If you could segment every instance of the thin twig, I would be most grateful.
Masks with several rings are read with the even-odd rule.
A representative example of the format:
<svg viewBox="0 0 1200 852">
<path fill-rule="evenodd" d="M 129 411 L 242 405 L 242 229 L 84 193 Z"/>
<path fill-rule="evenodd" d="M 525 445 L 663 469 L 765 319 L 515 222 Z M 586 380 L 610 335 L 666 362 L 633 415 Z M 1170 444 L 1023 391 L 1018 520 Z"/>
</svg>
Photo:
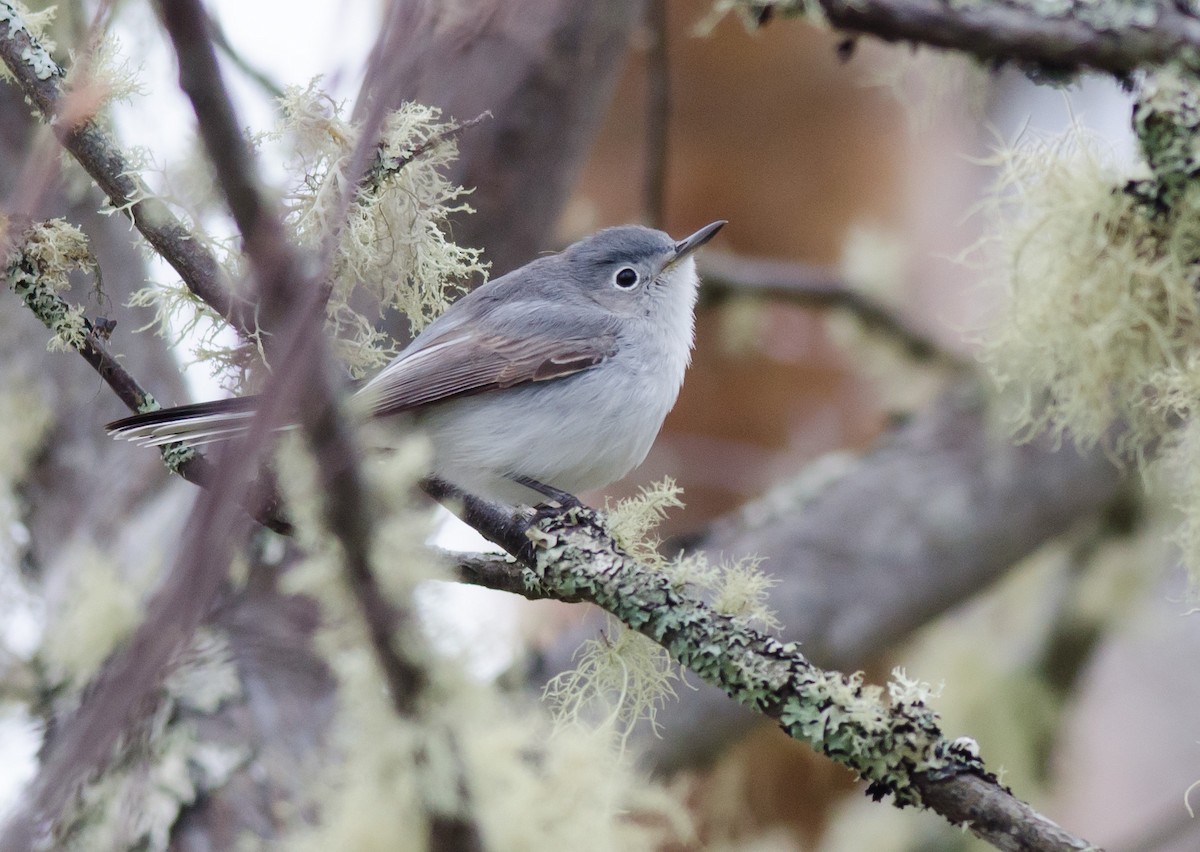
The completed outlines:
<svg viewBox="0 0 1200 852">
<path fill-rule="evenodd" d="M 425 488 L 486 537 L 502 547 L 514 558 L 475 556 L 464 560 L 463 573 L 478 581 L 491 580 L 495 586 L 533 596 L 568 597 L 592 602 L 667 649 L 673 657 L 735 700 L 778 722 L 786 732 L 857 772 L 871 783 L 868 792 L 877 799 L 891 793 L 899 804 L 928 807 L 955 824 L 963 824 L 999 849 L 1024 852 L 1095 849 L 1086 841 L 1067 832 L 1014 796 L 985 768 L 970 741 L 945 739 L 919 691 L 895 694 L 888 702 L 879 702 L 856 678 L 817 668 L 800 653 L 798 645 L 782 643 L 749 627 L 744 621 L 720 613 L 619 549 L 594 510 L 576 508 L 536 513 L 508 509 L 434 481 Z"/>
<path fill-rule="evenodd" d="M 215 257 L 145 185 L 111 136 L 84 115 L 64 124 L 59 118 L 65 102 L 60 86 L 66 74 L 41 44 L 32 37 L 11 0 L 0 0 L 0 56 L 25 95 L 52 128 L 65 149 L 77 160 L 107 196 L 113 208 L 125 214 L 156 251 L 178 273 L 186 287 L 244 335 L 250 335 L 256 327 L 253 314 L 245 300 L 235 294 Z"/>
<path fill-rule="evenodd" d="M 229 40 L 226 32 L 215 15 L 209 14 L 208 18 L 210 31 L 214 43 L 231 63 L 248 78 L 254 82 L 273 99 L 281 99 L 284 94 L 284 89 L 266 73 L 253 65 L 237 50 L 233 46 Z"/>
<path fill-rule="evenodd" d="M 363 195 L 370 196 L 378 193 L 385 183 L 393 178 L 416 159 L 448 142 L 455 140 L 466 131 L 493 117 L 491 111 L 485 111 L 471 119 L 455 123 L 432 135 L 402 156 L 389 158 L 384 155 L 384 146 L 382 142 L 377 146 L 375 161 L 371 167 L 366 170 L 358 184 L 359 190 L 351 200 L 351 204 Z"/>
<path fill-rule="evenodd" d="M 732 296 L 748 295 L 794 302 L 808 307 L 845 310 L 858 319 L 867 329 L 895 340 L 909 357 L 921 362 L 933 362 L 955 369 L 968 369 L 968 362 L 942 347 L 932 338 L 913 328 L 889 308 L 850 286 L 840 275 L 830 269 L 798 263 L 710 252 L 701 259 L 702 300 L 711 302 Z"/>
</svg>

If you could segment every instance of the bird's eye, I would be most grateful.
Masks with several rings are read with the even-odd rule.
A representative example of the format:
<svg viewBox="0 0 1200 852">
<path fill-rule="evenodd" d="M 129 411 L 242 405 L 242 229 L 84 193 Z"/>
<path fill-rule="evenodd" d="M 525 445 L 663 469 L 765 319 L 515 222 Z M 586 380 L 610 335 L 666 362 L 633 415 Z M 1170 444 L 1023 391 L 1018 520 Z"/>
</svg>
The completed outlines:
<svg viewBox="0 0 1200 852">
<path fill-rule="evenodd" d="M 630 289 L 637 285 L 639 278 L 638 273 L 633 269 L 628 267 L 624 267 L 617 272 L 614 279 L 615 285 L 622 289 Z"/>
</svg>

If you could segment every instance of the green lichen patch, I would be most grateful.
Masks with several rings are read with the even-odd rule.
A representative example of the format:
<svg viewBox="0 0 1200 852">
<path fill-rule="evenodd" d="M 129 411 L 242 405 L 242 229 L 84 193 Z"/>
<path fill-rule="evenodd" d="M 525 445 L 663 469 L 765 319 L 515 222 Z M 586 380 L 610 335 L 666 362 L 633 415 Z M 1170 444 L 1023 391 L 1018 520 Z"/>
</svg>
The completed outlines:
<svg viewBox="0 0 1200 852">
<path fill-rule="evenodd" d="M 673 659 L 709 683 L 718 686 L 738 702 L 778 720 L 786 732 L 850 768 L 870 782 L 869 792 L 877 797 L 892 793 L 898 805 L 921 803 L 914 775 L 937 776 L 965 772 L 986 774 L 973 745 L 967 740 L 949 741 L 941 735 L 937 714 L 926 704 L 930 689 L 897 673 L 887 689 L 864 684 L 860 676 L 823 671 L 806 660 L 796 645 L 782 643 L 754 629 L 744 618 L 718 612 L 678 588 L 667 575 L 644 567 L 618 547 L 593 511 L 542 519 L 535 527 L 536 574 L 541 585 L 560 594 L 578 595 L 599 605 L 622 622 L 665 647 Z"/>
<path fill-rule="evenodd" d="M 34 224 L 19 236 L 6 261 L 5 272 L 6 284 L 46 326 L 53 333 L 46 347 L 52 352 L 81 348 L 89 330 L 82 306 L 68 304 L 60 295 L 70 288 L 69 274 L 78 269 L 90 269 L 95 266 L 86 238 L 77 228 L 58 219 Z"/>
</svg>

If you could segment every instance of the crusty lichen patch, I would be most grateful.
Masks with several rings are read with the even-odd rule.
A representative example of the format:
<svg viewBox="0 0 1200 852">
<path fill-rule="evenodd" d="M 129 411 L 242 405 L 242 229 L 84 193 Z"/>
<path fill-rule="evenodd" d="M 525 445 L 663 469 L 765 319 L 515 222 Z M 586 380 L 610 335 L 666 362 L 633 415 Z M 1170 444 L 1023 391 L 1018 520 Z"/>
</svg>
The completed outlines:
<svg viewBox="0 0 1200 852">
<path fill-rule="evenodd" d="M 871 782 L 870 793 L 878 797 L 891 792 L 899 805 L 921 803 L 913 781 L 914 773 L 984 772 L 975 749 L 967 740 L 949 742 L 941 734 L 936 713 L 926 704 L 928 688 L 897 673 L 887 690 L 863 684 L 861 676 L 824 671 L 808 662 L 794 643 L 782 643 L 753 629 L 745 619 L 718 612 L 680 591 L 669 577 L 639 564 L 616 545 L 592 510 L 582 509 L 543 519 L 530 531 L 537 563 L 536 582 L 561 594 L 583 596 L 667 649 L 673 659 L 743 704 L 778 720 L 786 732 L 846 765 Z"/>
</svg>

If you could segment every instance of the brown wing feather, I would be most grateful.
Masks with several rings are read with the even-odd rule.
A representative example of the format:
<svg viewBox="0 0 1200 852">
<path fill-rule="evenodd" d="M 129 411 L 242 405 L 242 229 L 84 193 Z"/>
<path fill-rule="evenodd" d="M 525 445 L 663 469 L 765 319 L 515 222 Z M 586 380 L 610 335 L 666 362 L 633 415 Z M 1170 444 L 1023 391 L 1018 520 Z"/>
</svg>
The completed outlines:
<svg viewBox="0 0 1200 852">
<path fill-rule="evenodd" d="M 389 365 L 359 391 L 370 401 L 373 416 L 384 416 L 405 411 L 437 401 L 531 382 L 557 379 L 594 367 L 615 352 L 615 336 L 609 333 L 586 339 L 556 340 L 543 337 L 507 338 L 481 338 L 452 333 L 441 340 L 401 357 Z"/>
</svg>

